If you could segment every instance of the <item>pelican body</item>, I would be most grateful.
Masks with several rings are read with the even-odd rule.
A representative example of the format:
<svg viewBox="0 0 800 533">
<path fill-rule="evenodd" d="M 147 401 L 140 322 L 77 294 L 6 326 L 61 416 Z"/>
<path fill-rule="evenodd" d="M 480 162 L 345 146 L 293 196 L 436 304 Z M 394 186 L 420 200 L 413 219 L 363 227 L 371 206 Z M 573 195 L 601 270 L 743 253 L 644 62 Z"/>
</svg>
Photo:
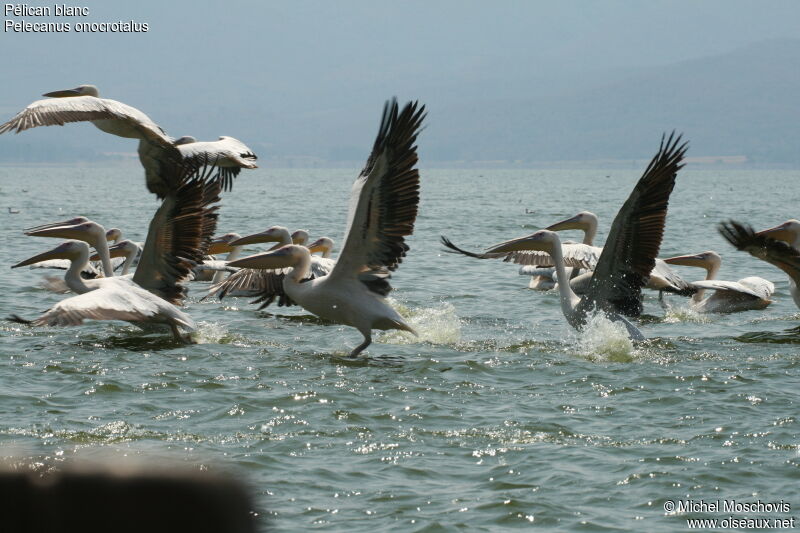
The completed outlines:
<svg viewBox="0 0 800 533">
<path fill-rule="evenodd" d="M 312 259 L 310 249 L 291 243 L 278 249 L 234 261 L 230 265 L 244 268 L 287 269 L 279 287 L 291 303 L 296 303 L 318 316 L 334 322 L 356 327 L 365 339 L 349 354 L 354 358 L 372 342 L 371 333 L 373 329 L 396 329 L 414 331 L 385 299 L 391 289 L 388 280 L 390 272 L 396 269 L 408 249 L 404 238 L 413 232 L 419 201 L 419 173 L 415 167 L 417 159 L 415 142 L 424 117 L 424 108 L 411 101 L 400 111 L 395 100 L 386 103 L 378 134 L 367 162 L 352 188 L 347 230 L 343 247 L 333 268 L 328 275 L 306 281 L 311 269 Z"/>
<path fill-rule="evenodd" d="M 667 264 L 671 264 L 696 267 L 705 269 L 707 274 L 705 280 L 691 283 L 698 290 L 691 298 L 691 308 L 698 313 L 730 313 L 743 311 L 764 309 L 772 302 L 769 298 L 774 291 L 774 285 L 769 281 L 759 277 L 751 277 L 743 278 L 735 282 L 729 281 L 717 280 L 716 276 L 721 266 L 721 257 L 716 251 L 708 251 L 696 254 L 672 257 L 664 260 Z M 710 296 L 704 298 L 705 290 L 715 290 Z"/>
<path fill-rule="evenodd" d="M 139 139 L 138 154 L 144 168 L 148 189 L 162 199 L 176 184 L 169 181 L 173 175 L 170 167 L 178 162 L 189 163 L 198 168 L 205 165 L 217 166 L 218 170 L 215 180 L 219 180 L 224 190 L 228 190 L 241 168 L 257 168 L 255 162 L 257 158 L 251 149 L 236 139 L 224 136 L 213 142 L 197 142 L 193 137 L 187 136 L 175 140 L 144 113 L 137 109 L 115 100 L 100 98 L 98 89 L 93 85 L 81 85 L 73 89 L 55 91 L 44 94 L 48 99 L 34 101 L 10 120 L 0 126 L 0 134 L 11 131 L 20 132 L 34 127 L 58 125 L 74 122 L 90 122 L 101 131 L 124 138 Z"/>
</svg>

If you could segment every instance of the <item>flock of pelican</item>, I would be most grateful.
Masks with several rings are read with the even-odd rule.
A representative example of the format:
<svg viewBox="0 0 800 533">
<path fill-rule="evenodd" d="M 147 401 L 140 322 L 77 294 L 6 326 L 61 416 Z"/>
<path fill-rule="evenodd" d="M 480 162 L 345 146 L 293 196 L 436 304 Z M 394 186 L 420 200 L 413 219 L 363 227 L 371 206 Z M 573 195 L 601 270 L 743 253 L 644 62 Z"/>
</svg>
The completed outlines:
<svg viewBox="0 0 800 533">
<path fill-rule="evenodd" d="M 413 233 L 419 201 L 416 141 L 426 114 L 425 107 L 411 101 L 401 108 L 394 99 L 386 103 L 372 151 L 352 187 L 347 226 L 340 254 L 332 259 L 333 240 L 324 236 L 309 244 L 309 232 L 277 226 L 244 237 L 233 232 L 215 237 L 222 192 L 229 189 L 242 168 L 256 168 L 256 154 L 232 136 L 202 143 L 189 136 L 173 138 L 142 112 L 118 101 L 100 98 L 96 86 L 82 85 L 76 88 L 47 93 L 1 126 L 0 133 L 75 122 L 90 122 L 106 133 L 138 140 L 138 152 L 148 190 L 161 199 L 143 244 L 121 239 L 121 232 L 81 217 L 25 229 L 26 236 L 70 239 L 53 248 L 12 266 L 66 269 L 63 280 L 48 278 L 48 289 L 74 293 L 32 321 L 13 315 L 8 319 L 34 326 L 77 326 L 85 320 L 125 320 L 145 329 L 167 327 L 177 339 L 189 342 L 197 323 L 182 309 L 189 280 L 212 282 L 205 298 L 250 297 L 263 308 L 277 300 L 278 305 L 298 305 L 323 319 L 357 328 L 364 340 L 349 355 L 356 356 L 371 344 L 372 329 L 414 331 L 387 301 L 390 277 L 409 249 L 405 239 Z M 700 313 L 727 313 L 768 307 L 775 285 L 759 276 L 732 281 L 716 280 L 722 258 L 714 251 L 659 259 L 669 200 L 688 145 L 675 133 L 663 137 L 659 148 L 614 219 L 603 248 L 594 244 L 599 218 L 587 210 L 532 234 L 493 245 L 481 253 L 468 252 L 441 236 L 447 251 L 481 259 L 500 259 L 521 265 L 520 274 L 530 277 L 530 289 L 557 290 L 566 322 L 580 330 L 597 311 L 623 324 L 632 340 L 645 339 L 633 320 L 642 313 L 642 289 L 657 290 L 663 307 L 670 307 L 663 293 L 690 297 L 689 307 Z M 760 232 L 734 221 L 722 223 L 718 230 L 733 246 L 780 268 L 789 275 L 791 294 L 800 308 L 800 222 L 793 220 Z M 687 282 L 670 265 L 703 268 L 706 272 L 705 280 Z M 576 229 L 585 232 L 582 243 L 562 242 L 557 232 Z M 274 246 L 258 254 L 241 257 L 243 246 L 270 242 Z"/>
</svg>

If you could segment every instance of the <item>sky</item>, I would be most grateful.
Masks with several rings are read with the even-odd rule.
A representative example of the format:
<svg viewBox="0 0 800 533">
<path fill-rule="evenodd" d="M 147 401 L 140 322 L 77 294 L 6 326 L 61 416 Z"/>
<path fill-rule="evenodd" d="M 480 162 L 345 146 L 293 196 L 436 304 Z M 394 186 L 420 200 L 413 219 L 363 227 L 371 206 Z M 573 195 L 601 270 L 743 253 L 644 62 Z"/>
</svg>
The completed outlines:
<svg viewBox="0 0 800 533">
<path fill-rule="evenodd" d="M 666 1 L 610 0 L 559 2 L 521 1 L 302 1 L 154 1 L 86 0 L 76 5 L 89 8 L 89 17 L 38 18 L 3 14 L 6 20 L 77 22 L 135 21 L 149 24 L 147 33 L 16 33 L 5 30 L 0 37 L 6 74 L 0 105 L 0 118 L 9 117 L 44 92 L 89 83 L 99 86 L 102 95 L 139 107 L 175 136 L 191 134 L 202 139 L 245 132 L 251 142 L 273 152 L 329 154 L 339 137 L 352 139 L 352 145 L 368 147 L 383 101 L 390 96 L 423 99 L 432 110 L 489 99 L 518 99 L 541 93 L 579 88 L 603 76 L 718 55 L 766 40 L 800 38 L 800 1 Z M 87 141 L 111 150 L 129 145 L 88 133 Z M 32 139 L 50 140 L 61 133 L 30 133 Z M 54 4 L 30 1 L 27 6 Z"/>
</svg>

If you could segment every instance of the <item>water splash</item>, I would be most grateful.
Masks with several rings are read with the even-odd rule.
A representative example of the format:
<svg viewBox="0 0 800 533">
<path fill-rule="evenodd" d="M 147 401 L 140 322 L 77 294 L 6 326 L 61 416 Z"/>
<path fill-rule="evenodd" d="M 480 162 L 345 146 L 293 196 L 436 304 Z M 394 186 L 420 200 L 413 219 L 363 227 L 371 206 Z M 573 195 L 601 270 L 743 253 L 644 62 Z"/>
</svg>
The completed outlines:
<svg viewBox="0 0 800 533">
<path fill-rule="evenodd" d="M 577 354 L 590 360 L 618 362 L 631 362 L 637 354 L 624 323 L 611 321 L 602 313 L 596 313 L 591 316 L 582 330 L 577 332 L 574 345 L 577 350 Z"/>
<path fill-rule="evenodd" d="M 380 335 L 376 342 L 391 344 L 408 344 L 424 342 L 447 345 L 458 343 L 461 338 L 461 319 L 456 315 L 454 306 L 448 303 L 442 303 L 436 307 L 424 308 L 410 308 L 395 300 L 390 298 L 389 303 L 406 321 L 417 333 L 417 337 L 408 332 L 397 330 L 390 330 Z"/>
<path fill-rule="evenodd" d="M 711 318 L 706 314 L 702 314 L 687 306 L 670 306 L 666 310 L 663 322 L 672 324 L 675 323 L 711 323 Z"/>
</svg>

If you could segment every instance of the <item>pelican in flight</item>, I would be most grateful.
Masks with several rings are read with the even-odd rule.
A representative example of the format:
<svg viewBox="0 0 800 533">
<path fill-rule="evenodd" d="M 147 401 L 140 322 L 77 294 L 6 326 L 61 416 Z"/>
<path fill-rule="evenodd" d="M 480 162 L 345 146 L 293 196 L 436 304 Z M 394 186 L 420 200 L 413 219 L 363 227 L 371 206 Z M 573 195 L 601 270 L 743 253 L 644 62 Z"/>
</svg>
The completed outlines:
<svg viewBox="0 0 800 533">
<path fill-rule="evenodd" d="M 721 266 L 722 258 L 716 251 L 707 251 L 702 253 L 672 257 L 664 260 L 668 264 L 698 267 L 706 270 L 706 276 L 705 280 L 690 283 L 699 290 L 691 297 L 691 308 L 698 313 L 729 313 L 743 311 L 765 309 L 772 301 L 768 298 L 774 293 L 774 284 L 766 279 L 755 276 L 743 278 L 735 282 L 729 281 L 717 280 L 716 276 Z M 715 291 L 708 297 L 703 299 L 706 289 Z"/>
<path fill-rule="evenodd" d="M 755 233 L 751 226 L 732 221 L 721 223 L 718 229 L 723 237 L 736 248 L 777 267 L 786 273 L 789 277 L 790 293 L 796 305 L 800 308 L 800 252 L 800 221 L 792 219 L 778 226 Z"/>
<path fill-rule="evenodd" d="M 530 235 L 501 243 L 488 249 L 485 255 L 510 254 L 531 250 L 545 252 L 551 256 L 556 269 L 561 307 L 567 322 L 579 330 L 585 325 L 590 314 L 602 310 L 610 319 L 624 323 L 632 340 L 643 340 L 643 335 L 625 316 L 638 316 L 642 311 L 641 292 L 655 265 L 655 259 L 660 248 L 670 195 L 687 148 L 687 143 L 680 143 L 681 137 L 673 133 L 667 138 L 662 137 L 660 148 L 616 216 L 588 287 L 582 298 L 576 295 L 568 282 L 562 245 L 557 233 L 549 230 L 540 230 Z"/>
<path fill-rule="evenodd" d="M 49 251 L 16 264 L 14 268 L 54 258 L 72 261 L 64 279 L 70 289 L 79 294 L 59 302 L 33 322 L 13 317 L 15 321 L 37 325 L 63 326 L 80 325 L 85 319 L 100 320 L 124 320 L 139 325 L 147 323 L 168 325 L 176 339 L 188 340 L 181 336 L 180 328 L 190 332 L 195 329 L 195 323 L 187 314 L 177 308 L 185 296 L 185 289 L 181 284 L 188 276 L 195 261 L 201 260 L 216 223 L 216 206 L 210 206 L 219 200 L 221 184 L 193 171 L 173 177 L 172 182 L 181 184 L 168 194 L 151 220 L 149 230 L 138 268 L 132 276 L 103 277 L 91 280 L 82 280 L 79 274 L 89 260 L 89 242 L 97 242 L 98 226 L 90 221 L 77 224 L 46 227 L 37 231 L 41 236 L 76 238 L 81 239 L 68 241 Z M 96 249 L 105 265 L 110 259 L 108 246 Z"/>
<path fill-rule="evenodd" d="M 385 105 L 380 127 L 371 153 L 364 168 L 352 186 L 348 223 L 343 247 L 330 274 L 307 281 L 310 273 L 311 255 L 307 247 L 292 244 L 267 252 L 234 261 L 230 265 L 248 268 L 289 269 L 282 281 L 282 289 L 290 301 L 325 319 L 355 327 L 365 338 L 350 354 L 353 358 L 370 345 L 372 329 L 397 329 L 415 333 L 385 299 L 391 289 L 388 280 L 391 271 L 396 270 L 409 248 L 404 238 L 412 234 L 419 204 L 419 177 L 415 142 L 425 114 L 423 106 L 411 101 L 400 110 L 395 99 Z"/>
<path fill-rule="evenodd" d="M 48 99 L 34 101 L 10 120 L 0 126 L 0 134 L 11 131 L 20 132 L 34 127 L 58 125 L 74 122 L 90 122 L 102 131 L 121 137 L 139 139 L 138 153 L 145 172 L 148 190 L 162 199 L 175 184 L 168 182 L 174 175 L 169 168 L 177 161 L 187 161 L 198 167 L 208 164 L 219 167 L 216 178 L 222 181 L 223 189 L 228 190 L 241 168 L 257 168 L 255 153 L 240 141 L 231 137 L 221 137 L 216 142 L 198 142 L 192 137 L 186 136 L 176 140 L 166 134 L 164 130 L 138 109 L 111 99 L 100 98 L 98 89 L 92 85 L 81 85 L 73 89 L 55 91 L 44 94 Z"/>
<path fill-rule="evenodd" d="M 283 278 L 287 269 L 272 270 L 265 269 L 241 268 L 226 279 L 215 283 L 203 298 L 216 297 L 221 300 L 227 296 L 244 297 L 259 297 L 253 303 L 262 303 L 261 309 L 271 304 L 278 297 L 279 306 L 289 305 L 288 300 L 282 290 Z M 277 242 L 272 250 L 291 244 L 304 246 L 308 239 L 308 232 L 304 230 L 298 230 L 290 234 L 287 228 L 280 226 L 274 226 L 264 231 L 243 237 L 232 243 L 239 246 L 269 242 Z M 336 262 L 323 255 L 323 257 L 312 256 L 310 260 L 310 273 L 308 279 L 312 279 L 329 274 Z M 316 241 L 314 251 L 309 248 L 309 252 L 322 251 L 325 245 Z M 225 267 L 232 268 L 232 263 L 228 262 Z"/>
</svg>

